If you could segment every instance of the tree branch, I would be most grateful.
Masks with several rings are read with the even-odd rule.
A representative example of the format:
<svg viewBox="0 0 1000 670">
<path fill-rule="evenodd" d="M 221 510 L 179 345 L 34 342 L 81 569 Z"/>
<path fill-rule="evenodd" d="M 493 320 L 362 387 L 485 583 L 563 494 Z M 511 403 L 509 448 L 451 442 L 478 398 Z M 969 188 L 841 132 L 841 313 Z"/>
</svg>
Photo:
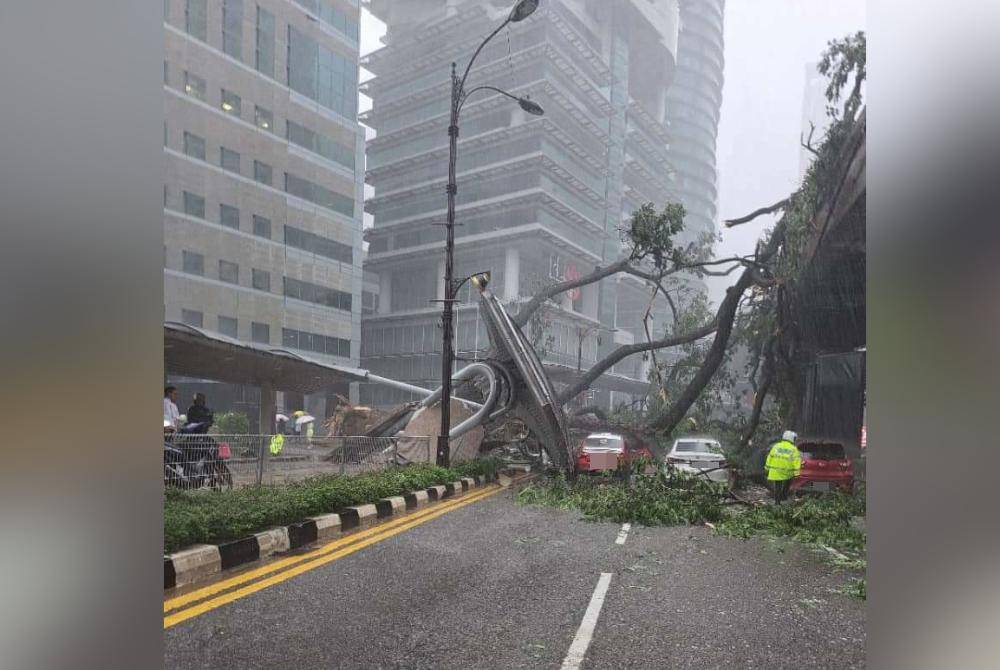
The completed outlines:
<svg viewBox="0 0 1000 670">
<path fill-rule="evenodd" d="M 697 373 L 674 403 L 663 413 L 650 422 L 650 428 L 669 434 L 679 424 L 718 369 L 722 362 L 729 342 L 737 309 L 743 294 L 753 282 L 757 268 L 747 267 L 736 283 L 727 290 L 726 296 L 720 305 L 715 320 L 717 327 L 712 345 Z M 766 263 L 775 255 L 783 242 L 787 223 L 783 216 L 776 226 L 762 252 L 758 256 L 758 261 Z"/>
<path fill-rule="evenodd" d="M 787 197 L 769 206 L 758 209 L 745 216 L 724 221 L 726 227 L 732 227 L 746 223 L 751 221 L 762 215 L 774 213 L 787 207 L 790 201 L 790 197 Z"/>
<path fill-rule="evenodd" d="M 563 404 L 567 403 L 587 388 L 607 370 L 626 357 L 640 352 L 670 347 L 696 341 L 714 332 L 717 326 L 717 320 L 713 320 L 707 324 L 686 334 L 661 339 L 650 342 L 621 345 L 606 357 L 592 367 L 574 384 L 559 394 L 559 401 Z"/>
<path fill-rule="evenodd" d="M 593 272 L 578 279 L 563 281 L 541 289 L 531 300 L 524 304 L 512 320 L 519 327 L 523 327 L 528 321 L 533 313 L 549 299 L 563 292 L 595 282 L 622 271 L 629 266 L 629 258 L 624 258 L 605 267 L 597 267 Z"/>
</svg>

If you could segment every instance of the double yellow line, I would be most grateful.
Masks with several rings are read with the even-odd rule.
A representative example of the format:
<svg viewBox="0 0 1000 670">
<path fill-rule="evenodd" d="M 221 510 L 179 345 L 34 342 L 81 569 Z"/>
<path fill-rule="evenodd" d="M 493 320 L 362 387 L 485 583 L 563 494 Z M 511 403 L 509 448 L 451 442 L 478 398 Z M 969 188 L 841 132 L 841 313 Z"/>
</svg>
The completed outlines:
<svg viewBox="0 0 1000 670">
<path fill-rule="evenodd" d="M 493 495 L 502 490 L 500 486 L 492 486 L 459 498 L 441 503 L 430 508 L 336 540 L 307 553 L 282 559 L 168 600 L 164 602 L 164 629 L 192 618 L 321 566 L 406 531 L 449 512 Z"/>
</svg>

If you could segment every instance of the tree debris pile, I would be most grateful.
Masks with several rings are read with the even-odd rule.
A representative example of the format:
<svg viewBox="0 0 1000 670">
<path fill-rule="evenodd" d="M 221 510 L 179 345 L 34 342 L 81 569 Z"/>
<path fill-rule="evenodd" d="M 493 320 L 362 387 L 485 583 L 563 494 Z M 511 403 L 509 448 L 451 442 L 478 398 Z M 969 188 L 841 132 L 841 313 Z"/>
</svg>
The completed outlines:
<svg viewBox="0 0 1000 670">
<path fill-rule="evenodd" d="M 595 521 L 632 522 L 650 526 L 707 524 L 721 535 L 745 539 L 755 536 L 787 538 L 815 549 L 828 562 L 836 567 L 855 572 L 866 569 L 866 531 L 853 520 L 865 515 L 866 507 L 864 490 L 852 495 L 832 493 L 793 499 L 779 506 L 766 502 L 754 501 L 744 506 L 726 506 L 728 492 L 723 487 L 700 478 L 662 472 L 652 476 L 624 477 L 611 482 L 582 477 L 571 483 L 558 476 L 530 483 L 518 493 L 518 503 L 528 505 L 541 505 L 582 512 L 585 518 Z M 864 576 L 854 575 L 843 591 L 858 598 L 865 598 L 866 586 Z"/>
</svg>

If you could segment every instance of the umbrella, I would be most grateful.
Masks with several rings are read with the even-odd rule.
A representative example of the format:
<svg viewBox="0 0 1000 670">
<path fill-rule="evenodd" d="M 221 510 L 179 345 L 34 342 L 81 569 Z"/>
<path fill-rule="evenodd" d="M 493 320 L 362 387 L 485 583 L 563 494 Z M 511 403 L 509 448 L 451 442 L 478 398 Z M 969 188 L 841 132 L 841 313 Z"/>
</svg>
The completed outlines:
<svg viewBox="0 0 1000 670">
<path fill-rule="evenodd" d="M 297 429 L 307 423 L 313 422 L 316 420 L 312 415 L 304 414 L 295 419 L 295 425 Z"/>
<path fill-rule="evenodd" d="M 278 413 L 275 417 L 275 421 L 278 422 L 282 421 L 287 422 L 289 421 L 289 417 L 283 414 Z"/>
</svg>

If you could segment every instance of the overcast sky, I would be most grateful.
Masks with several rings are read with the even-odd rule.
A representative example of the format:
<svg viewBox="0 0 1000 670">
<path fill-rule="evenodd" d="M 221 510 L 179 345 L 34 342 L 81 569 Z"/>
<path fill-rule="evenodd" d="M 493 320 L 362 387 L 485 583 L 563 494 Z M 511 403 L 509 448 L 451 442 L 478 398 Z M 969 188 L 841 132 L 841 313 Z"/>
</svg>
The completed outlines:
<svg viewBox="0 0 1000 670">
<path fill-rule="evenodd" d="M 725 80 L 717 149 L 719 176 L 719 230 L 723 238 L 718 248 L 719 254 L 749 253 L 763 230 L 773 221 L 773 217 L 762 217 L 756 222 L 732 229 L 722 228 L 722 219 L 734 218 L 781 199 L 797 187 L 799 176 L 799 141 L 807 64 L 816 62 L 829 40 L 866 28 L 865 0 L 727 0 L 725 12 Z M 360 36 L 362 56 L 380 46 L 379 38 L 385 33 L 384 25 L 363 9 Z M 733 276 L 710 281 L 713 298 L 720 297 Z M 362 96 L 360 110 L 368 109 L 371 102 Z"/>
<path fill-rule="evenodd" d="M 717 149 L 719 184 L 720 254 L 749 253 L 763 230 L 774 221 L 773 217 L 762 217 L 755 222 L 727 230 L 721 224 L 722 220 L 740 216 L 781 199 L 797 188 L 799 180 L 799 139 L 802 126 L 802 110 L 807 64 L 816 62 L 829 40 L 866 28 L 865 0 L 727 0 L 725 12 L 725 80 Z M 711 282 L 713 297 L 718 298 L 732 280 L 731 276 Z"/>
</svg>

